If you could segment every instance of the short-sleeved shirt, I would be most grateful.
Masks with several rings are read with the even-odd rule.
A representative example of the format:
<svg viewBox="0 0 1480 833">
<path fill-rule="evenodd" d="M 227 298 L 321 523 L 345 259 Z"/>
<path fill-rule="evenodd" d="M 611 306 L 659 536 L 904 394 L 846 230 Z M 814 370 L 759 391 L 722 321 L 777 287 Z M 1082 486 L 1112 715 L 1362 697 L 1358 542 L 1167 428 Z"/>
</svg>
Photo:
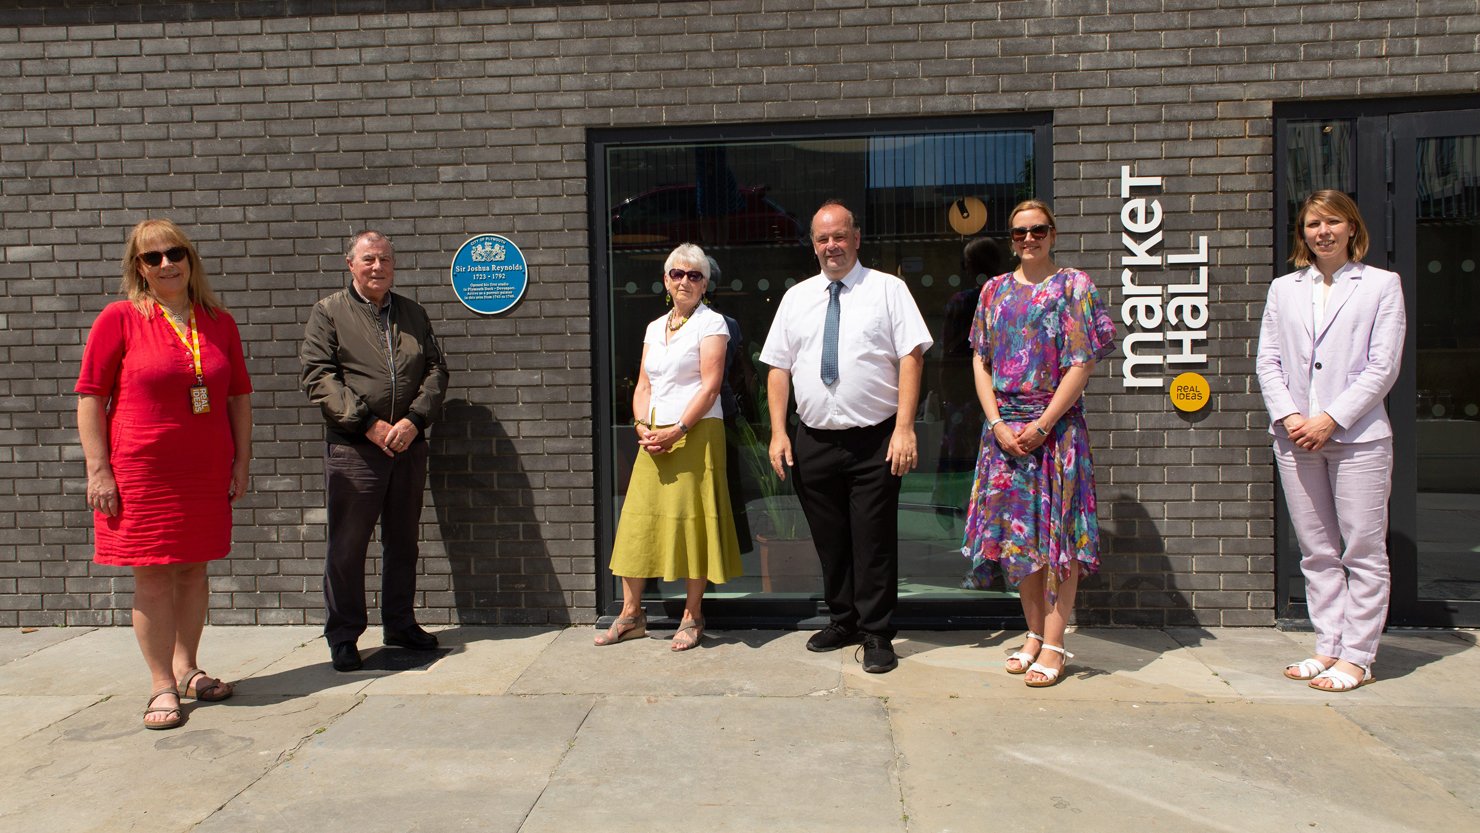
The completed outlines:
<svg viewBox="0 0 1480 833">
<path fill-rule="evenodd" d="M 1037 285 L 1019 284 L 1011 272 L 991 278 L 983 287 L 969 338 L 973 349 L 991 368 L 994 390 L 1009 394 L 1054 393 L 1068 367 L 1102 359 L 1114 351 L 1115 328 L 1090 277 L 1080 269 L 1064 268 Z"/>
<path fill-rule="evenodd" d="M 874 426 L 898 413 L 899 361 L 917 348 L 928 350 L 934 342 L 906 284 L 898 277 L 868 268 L 859 263 L 842 280 L 838 350 L 839 379 L 830 387 L 821 381 L 821 352 L 829 297 L 829 278 L 820 273 L 792 287 L 783 297 L 760 355 L 762 363 L 790 372 L 802 423 L 814 429 L 841 429 Z"/>
<path fill-rule="evenodd" d="M 643 341 L 647 348 L 644 367 L 651 387 L 650 414 L 636 415 L 637 419 L 646 421 L 650 418 L 655 425 L 670 425 L 678 422 L 689 404 L 702 386 L 700 366 L 700 344 L 706 337 L 718 336 L 728 340 L 730 333 L 723 317 L 701 303 L 688 320 L 678 330 L 671 333 L 665 343 L 664 334 L 668 320 L 666 315 L 649 324 Z M 715 402 L 702 418 L 718 418 L 722 416 L 722 404 L 717 396 Z"/>
</svg>

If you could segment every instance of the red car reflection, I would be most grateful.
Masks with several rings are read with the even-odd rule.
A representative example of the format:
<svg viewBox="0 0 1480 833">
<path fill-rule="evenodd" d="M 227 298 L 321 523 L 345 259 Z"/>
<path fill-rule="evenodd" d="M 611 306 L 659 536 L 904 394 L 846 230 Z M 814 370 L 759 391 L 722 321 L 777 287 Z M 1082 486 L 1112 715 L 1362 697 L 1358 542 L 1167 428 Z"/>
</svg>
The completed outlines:
<svg viewBox="0 0 1480 833">
<path fill-rule="evenodd" d="M 685 242 L 705 244 L 801 244 L 807 239 L 806 229 L 795 217 L 765 196 L 767 186 L 745 186 L 737 189 L 736 209 L 700 217 L 696 185 L 683 184 L 658 187 L 628 199 L 612 209 L 610 221 L 610 243 L 617 248 L 651 248 L 669 247 Z"/>
</svg>

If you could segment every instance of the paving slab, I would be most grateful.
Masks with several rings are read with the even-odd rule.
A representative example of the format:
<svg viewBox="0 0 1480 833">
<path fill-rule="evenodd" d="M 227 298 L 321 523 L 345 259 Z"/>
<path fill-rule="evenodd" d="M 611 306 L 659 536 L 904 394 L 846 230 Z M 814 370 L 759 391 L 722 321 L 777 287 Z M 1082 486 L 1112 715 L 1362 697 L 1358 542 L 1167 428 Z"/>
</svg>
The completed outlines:
<svg viewBox="0 0 1480 833">
<path fill-rule="evenodd" d="M 0 695 L 0 749 L 24 739 L 30 735 L 95 704 L 102 698 L 98 695 L 46 696 L 9 695 Z"/>
<path fill-rule="evenodd" d="M 849 651 L 815 655 L 804 648 L 809 633 L 790 631 L 741 631 L 708 633 L 699 647 L 683 652 L 670 651 L 670 639 L 636 639 L 614 645 L 598 647 L 592 644 L 593 628 L 579 627 L 563 631 L 508 690 L 514 694 L 570 693 L 575 694 L 668 695 L 794 696 L 833 691 L 841 684 L 842 655 Z"/>
<path fill-rule="evenodd" d="M 1186 654 L 1180 644 L 1158 630 L 1075 630 L 1068 634 L 1069 650 L 1075 654 L 1060 685 L 1031 693 L 1052 700 L 1122 700 L 1142 702 L 1200 702 L 1210 699 L 1236 699 L 1236 694 L 1207 667 Z M 872 696 L 899 696 L 943 694 L 962 699 L 1022 698 L 1026 688 L 1023 676 L 1008 674 L 1004 669 L 1005 659 L 1023 645 L 1022 631 L 957 631 L 953 632 L 912 632 L 893 641 L 902 665 L 894 671 L 880 675 L 864 673 L 848 648 L 843 666 L 848 689 Z"/>
<path fill-rule="evenodd" d="M 132 629 L 126 627 L 93 629 L 69 639 L 57 641 L 6 664 L 0 678 L 0 694 L 53 695 L 148 695 L 150 678 Z M 263 628 L 217 626 L 204 629 L 199 655 L 202 666 L 210 673 L 232 682 L 254 674 L 311 641 L 319 629 L 303 627 Z"/>
<path fill-rule="evenodd" d="M 1480 791 L 1475 788 L 1480 782 L 1480 710 L 1469 708 L 1432 707 L 1394 710 L 1391 706 L 1337 705 L 1337 711 L 1390 749 L 1411 766 L 1429 777 L 1477 814 L 1469 829 L 1480 829 Z"/>
<path fill-rule="evenodd" d="M 1310 634 L 1291 634 L 1271 629 L 1223 629 L 1215 633 L 1199 628 L 1172 628 L 1165 632 L 1182 646 L 1182 653 L 1203 665 L 1239 697 L 1267 702 L 1309 703 L 1312 692 L 1303 684 L 1283 677 L 1283 668 L 1310 655 L 1314 640 Z"/>
<path fill-rule="evenodd" d="M 592 708 L 593 697 L 553 697 L 414 696 L 371 697 L 312 739 L 201 824 L 192 833 L 297 830 L 403 833 L 411 830 L 517 833 Z"/>
<path fill-rule="evenodd" d="M 48 647 L 90 632 L 93 628 L 61 627 L 33 628 L 8 627 L 0 629 L 0 666 Z"/>
<path fill-rule="evenodd" d="M 198 707 L 186 703 L 187 724 L 171 731 L 144 730 L 139 717 L 145 697 L 112 697 L 27 737 L 24 743 L 8 745 L 0 759 L 0 814 L 6 829 L 33 833 L 115 833 L 138 830 L 159 833 L 190 830 L 273 767 L 281 756 L 356 704 L 355 698 L 326 696 L 292 699 L 238 697 L 225 702 Z"/>
<path fill-rule="evenodd" d="M 1009 820 L 1013 831 L 1095 830 L 1099 833 L 1202 830 L 1234 833 L 1289 830 L 1380 830 L 1395 833 L 1473 829 L 1480 817 L 1434 780 L 1341 715 L 1329 709 L 1226 702 L 1199 705 L 1075 702 L 1071 710 L 1032 702 L 1000 703 L 987 713 L 971 702 L 891 698 L 888 707 L 901 758 L 900 775 L 911 830 L 977 831 L 990 819 Z"/>
<path fill-rule="evenodd" d="M 567 833 L 590 830 L 606 833 L 651 833 L 660 829 L 730 833 L 903 833 L 906 828 L 893 768 L 894 748 L 882 703 L 870 697 L 636 697 L 602 697 L 581 729 L 575 743 L 519 833 Z"/>
<path fill-rule="evenodd" d="M 451 649 L 451 653 L 424 671 L 406 672 L 376 678 L 365 690 L 370 695 L 425 694 L 503 694 L 562 633 L 559 628 L 537 629 L 525 627 L 468 627 L 464 626 L 436 632 L 441 646 Z"/>
</svg>

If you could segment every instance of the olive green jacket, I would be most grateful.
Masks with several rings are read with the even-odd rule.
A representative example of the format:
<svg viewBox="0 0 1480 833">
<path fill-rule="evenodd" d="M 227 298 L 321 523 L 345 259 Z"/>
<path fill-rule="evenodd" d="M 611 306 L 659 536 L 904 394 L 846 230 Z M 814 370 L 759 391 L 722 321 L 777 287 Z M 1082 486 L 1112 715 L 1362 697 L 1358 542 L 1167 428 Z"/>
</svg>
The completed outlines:
<svg viewBox="0 0 1480 833">
<path fill-rule="evenodd" d="M 301 383 L 310 401 L 321 409 L 326 422 L 326 440 L 332 443 L 366 443 L 366 433 L 377 418 L 393 424 L 405 417 L 417 426 L 420 438 L 440 414 L 450 375 L 425 309 L 410 299 L 390 292 L 389 342 L 375 306 L 349 287 L 320 300 L 311 311 L 300 351 Z"/>
</svg>

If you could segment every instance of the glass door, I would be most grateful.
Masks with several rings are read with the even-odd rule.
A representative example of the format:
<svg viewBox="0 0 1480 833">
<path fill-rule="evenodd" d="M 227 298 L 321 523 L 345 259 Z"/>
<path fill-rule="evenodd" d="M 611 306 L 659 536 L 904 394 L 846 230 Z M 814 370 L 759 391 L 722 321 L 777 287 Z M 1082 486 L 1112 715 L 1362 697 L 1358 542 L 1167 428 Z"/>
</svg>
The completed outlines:
<svg viewBox="0 0 1480 833">
<path fill-rule="evenodd" d="M 1395 446 L 1394 533 L 1411 539 L 1411 558 L 1394 559 L 1393 622 L 1433 625 L 1480 625 L 1480 271 L 1480 110 L 1394 115 L 1391 126 L 1393 169 L 1393 248 L 1396 267 L 1404 277 L 1409 319 L 1407 363 L 1400 389 L 1395 389 L 1390 408 L 1404 442 Z"/>
</svg>

